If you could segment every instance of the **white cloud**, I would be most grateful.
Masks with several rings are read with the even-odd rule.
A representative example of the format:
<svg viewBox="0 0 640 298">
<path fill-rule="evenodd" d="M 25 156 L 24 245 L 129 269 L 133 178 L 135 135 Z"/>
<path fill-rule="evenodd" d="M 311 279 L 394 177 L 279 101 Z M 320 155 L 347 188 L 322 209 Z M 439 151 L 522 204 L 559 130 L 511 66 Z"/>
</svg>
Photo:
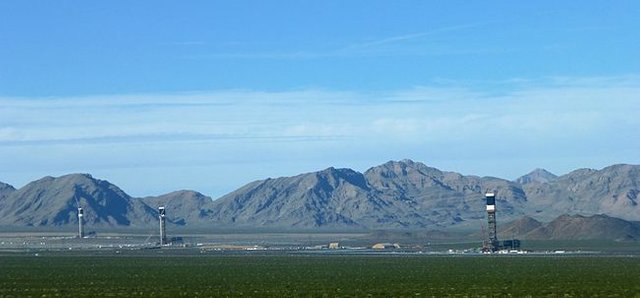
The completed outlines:
<svg viewBox="0 0 640 298">
<path fill-rule="evenodd" d="M 328 166 L 353 166 L 372 165 L 390 159 L 410 158 L 469 173 L 499 176 L 526 172 L 521 167 L 545 167 L 544 161 L 561 160 L 567 164 L 559 169 L 590 165 L 582 163 L 589 158 L 596 165 L 606 162 L 640 162 L 633 149 L 640 149 L 637 133 L 640 129 L 640 80 L 633 76 L 597 78 L 554 78 L 496 83 L 508 85 L 502 92 L 486 92 L 466 82 L 449 82 L 438 87 L 424 87 L 380 93 L 347 91 L 309 90 L 270 92 L 242 90 L 164 94 L 112 95 L 66 98 L 0 98 L 0 165 L 2 177 L 25 170 L 41 173 L 62 171 L 111 172 L 121 169 L 122 180 L 140 170 L 177 175 L 176 168 L 209 167 L 217 168 L 222 164 L 235 164 L 227 170 L 279 175 L 314 170 Z M 517 158 L 489 173 L 474 172 L 482 162 Z M 225 192 L 247 181 L 225 181 Z"/>
<path fill-rule="evenodd" d="M 253 138 L 262 139 L 288 137 L 326 137 L 377 138 L 385 135 L 400 139 L 410 139 L 430 136 L 445 142 L 451 136 L 506 134 L 531 133 L 553 135 L 575 135 L 611 126 L 608 121 L 616 119 L 618 125 L 637 125 L 637 117 L 624 117 L 625 113 L 638 110 L 636 103 L 640 87 L 623 78 L 618 85 L 613 78 L 561 79 L 553 78 L 551 86 L 525 86 L 498 96 L 459 87 L 423 87 L 380 94 L 357 92 L 339 92 L 310 90 L 283 92 L 232 91 L 195 93 L 97 96 L 78 98 L 1 98 L 0 142 L 15 144 L 28 141 L 35 146 L 39 142 L 70 140 L 76 143 L 84 139 L 101 142 L 124 138 L 130 141 L 161 139 L 180 142 L 196 139 Z"/>
</svg>

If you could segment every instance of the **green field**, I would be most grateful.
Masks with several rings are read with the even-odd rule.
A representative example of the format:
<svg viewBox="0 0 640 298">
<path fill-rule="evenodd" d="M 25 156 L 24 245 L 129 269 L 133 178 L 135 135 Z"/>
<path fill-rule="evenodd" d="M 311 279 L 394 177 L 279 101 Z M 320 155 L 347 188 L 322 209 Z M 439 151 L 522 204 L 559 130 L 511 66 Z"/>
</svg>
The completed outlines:
<svg viewBox="0 0 640 298">
<path fill-rule="evenodd" d="M 216 255 L 206 256 L 0 256 L 0 297 L 95 296 L 252 296 L 260 297 L 297 296 L 330 297 L 343 296 L 438 296 L 512 296 L 591 297 L 595 296 L 616 297 L 640 297 L 640 257 L 623 257 L 565 256 L 561 257 L 457 256 L 317 256 Z"/>
</svg>

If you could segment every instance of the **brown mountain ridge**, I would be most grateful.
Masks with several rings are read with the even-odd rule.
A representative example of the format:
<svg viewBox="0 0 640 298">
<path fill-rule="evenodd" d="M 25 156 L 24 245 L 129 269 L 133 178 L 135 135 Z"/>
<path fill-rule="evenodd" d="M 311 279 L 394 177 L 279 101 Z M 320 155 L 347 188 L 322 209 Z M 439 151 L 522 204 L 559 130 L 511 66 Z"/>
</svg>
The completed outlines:
<svg viewBox="0 0 640 298">
<path fill-rule="evenodd" d="M 179 191 L 155 197 L 134 198 L 107 181 L 96 179 L 87 174 L 74 174 L 57 177 L 46 177 L 30 183 L 17 190 L 4 183 L 0 183 L 0 226 L 64 226 L 77 224 L 76 211 L 78 203 L 84 208 L 87 224 L 102 227 L 153 227 L 157 220 L 157 206 L 166 205 L 170 224 L 187 226 L 307 229 L 325 228 L 336 229 L 441 229 L 481 222 L 485 219 L 483 192 L 496 191 L 500 222 L 508 222 L 527 216 L 543 222 L 550 222 L 565 214 L 588 216 L 602 215 L 627 221 L 640 221 L 638 198 L 640 191 L 640 166 L 623 164 L 609 166 L 600 170 L 580 169 L 559 177 L 543 170 L 537 170 L 513 181 L 492 177 L 481 177 L 444 171 L 409 160 L 389 162 L 369 169 L 363 173 L 348 169 L 328 168 L 324 170 L 290 177 L 271 178 L 252 182 L 216 200 L 194 191 Z M 555 237 L 552 232 L 539 230 L 540 237 Z"/>
</svg>

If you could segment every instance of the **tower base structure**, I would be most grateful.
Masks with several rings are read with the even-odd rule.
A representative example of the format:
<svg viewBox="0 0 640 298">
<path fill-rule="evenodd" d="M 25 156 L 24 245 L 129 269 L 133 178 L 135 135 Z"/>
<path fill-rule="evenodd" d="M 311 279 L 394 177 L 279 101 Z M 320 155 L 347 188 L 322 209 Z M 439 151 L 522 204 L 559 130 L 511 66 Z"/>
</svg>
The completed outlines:
<svg viewBox="0 0 640 298">
<path fill-rule="evenodd" d="M 496 203 L 496 197 L 495 193 L 491 192 L 487 192 L 485 195 L 488 226 L 487 237 L 483 242 L 482 251 L 485 253 L 494 253 L 503 250 L 516 250 L 520 248 L 520 241 L 516 239 L 501 241 L 499 241 L 497 236 Z"/>
</svg>

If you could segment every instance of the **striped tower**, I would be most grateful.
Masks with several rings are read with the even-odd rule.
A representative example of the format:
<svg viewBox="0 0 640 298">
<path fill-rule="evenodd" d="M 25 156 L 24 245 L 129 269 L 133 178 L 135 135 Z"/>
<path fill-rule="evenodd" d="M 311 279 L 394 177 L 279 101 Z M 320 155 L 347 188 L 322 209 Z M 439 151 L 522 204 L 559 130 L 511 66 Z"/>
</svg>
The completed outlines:
<svg viewBox="0 0 640 298">
<path fill-rule="evenodd" d="M 495 193 L 491 192 L 485 193 L 486 203 L 486 209 L 488 217 L 488 249 L 492 252 L 496 252 L 499 248 L 499 242 L 497 236 L 496 211 Z"/>
<path fill-rule="evenodd" d="M 78 213 L 77 211 L 78 221 L 78 238 L 82 238 L 84 237 L 83 222 L 83 209 L 80 207 L 78 207 Z"/>
<path fill-rule="evenodd" d="M 165 207 L 161 205 L 158 209 L 159 213 L 160 229 L 160 244 L 161 246 L 167 244 L 165 223 L 166 225 L 165 218 Z"/>
</svg>

